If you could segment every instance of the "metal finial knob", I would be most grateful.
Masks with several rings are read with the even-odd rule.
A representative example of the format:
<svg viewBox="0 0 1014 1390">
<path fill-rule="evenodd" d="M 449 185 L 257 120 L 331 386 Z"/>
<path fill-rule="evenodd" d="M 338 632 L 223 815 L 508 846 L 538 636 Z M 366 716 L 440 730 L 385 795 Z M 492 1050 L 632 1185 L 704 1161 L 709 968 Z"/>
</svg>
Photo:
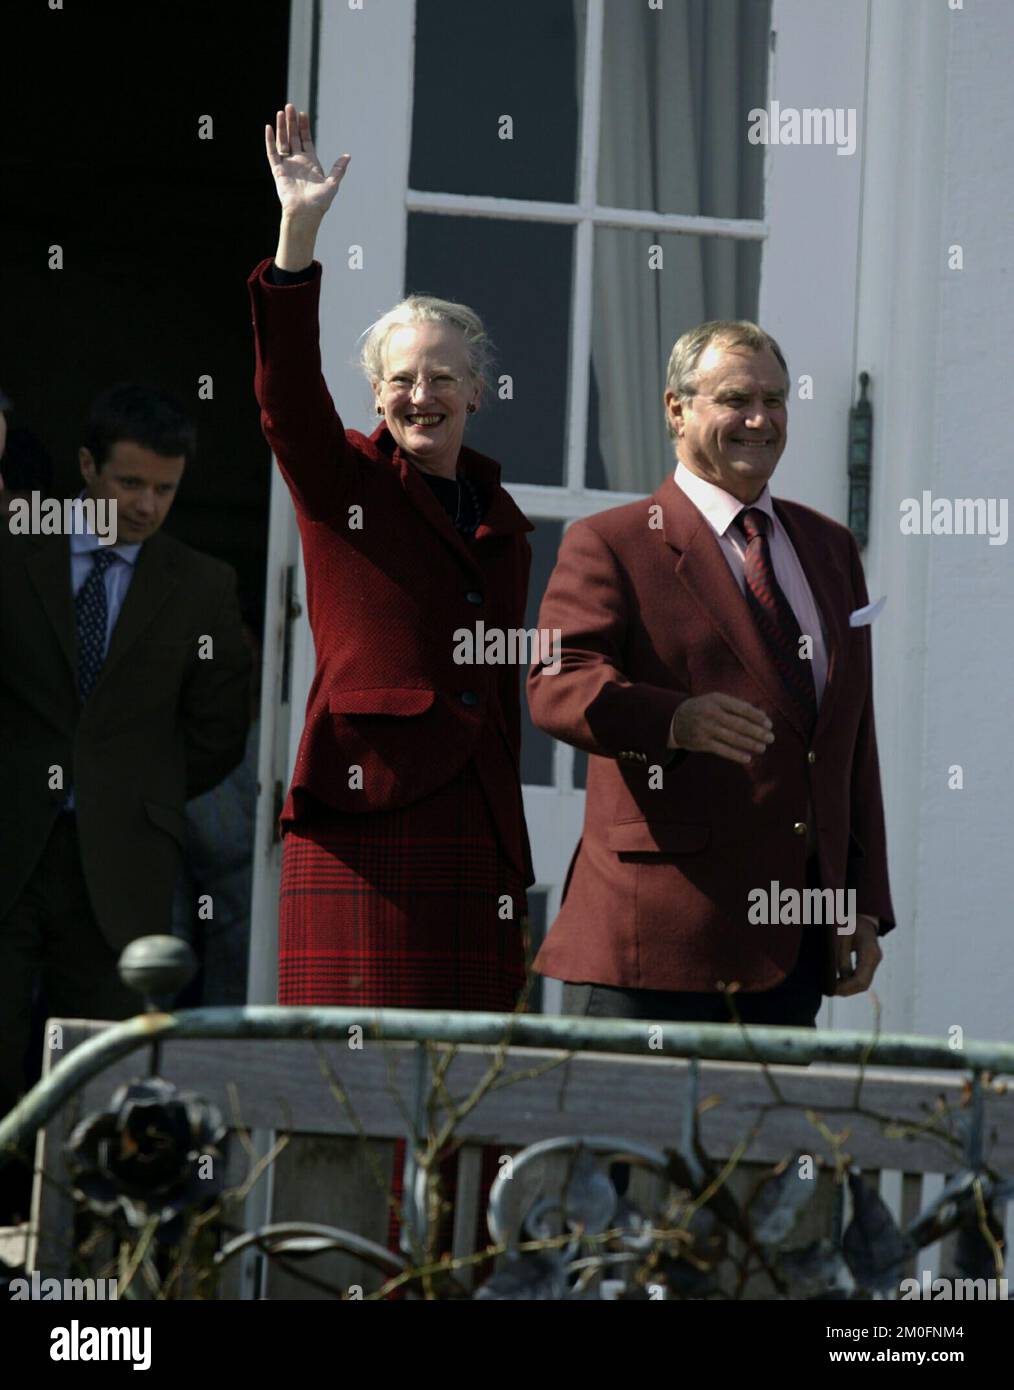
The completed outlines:
<svg viewBox="0 0 1014 1390">
<path fill-rule="evenodd" d="M 151 935 L 134 940 L 121 953 L 118 964 L 119 976 L 123 983 L 143 997 L 146 1010 L 157 1009 L 157 1000 L 170 1000 L 192 980 L 197 970 L 197 960 L 190 944 L 180 938 L 168 935 Z"/>
</svg>

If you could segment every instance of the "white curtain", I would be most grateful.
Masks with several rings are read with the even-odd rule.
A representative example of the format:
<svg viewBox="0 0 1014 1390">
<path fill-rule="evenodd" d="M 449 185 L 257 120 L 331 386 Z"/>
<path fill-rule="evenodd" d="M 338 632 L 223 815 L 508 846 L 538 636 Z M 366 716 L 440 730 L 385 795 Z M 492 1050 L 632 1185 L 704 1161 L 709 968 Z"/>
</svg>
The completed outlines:
<svg viewBox="0 0 1014 1390">
<path fill-rule="evenodd" d="M 598 200 L 601 205 L 725 217 L 761 217 L 762 147 L 748 146 L 746 111 L 765 102 L 770 0 L 667 0 L 662 11 L 621 0 L 606 0 Z M 682 332 L 707 318 L 752 316 L 756 311 L 758 252 L 755 242 L 601 228 L 596 232 L 592 363 L 598 395 L 598 438 L 605 478 L 591 461 L 588 484 L 635 492 L 652 492 L 672 463 L 672 446 L 664 426 L 662 400 L 666 362 L 673 343 Z M 579 39 L 583 39 L 584 0 L 574 0 Z M 662 269 L 649 267 L 649 247 L 662 247 Z"/>
</svg>

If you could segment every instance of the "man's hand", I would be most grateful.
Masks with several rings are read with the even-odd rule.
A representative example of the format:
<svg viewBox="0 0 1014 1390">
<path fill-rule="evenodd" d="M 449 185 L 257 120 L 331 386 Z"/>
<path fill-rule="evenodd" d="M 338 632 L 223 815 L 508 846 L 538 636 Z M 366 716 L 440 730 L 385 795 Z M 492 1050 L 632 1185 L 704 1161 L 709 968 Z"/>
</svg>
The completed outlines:
<svg viewBox="0 0 1014 1390">
<path fill-rule="evenodd" d="M 771 721 L 761 710 L 738 698 L 718 692 L 714 692 L 685 700 L 674 715 L 670 731 L 669 746 L 714 754 L 739 763 L 749 763 L 754 754 L 764 752 L 774 738 Z"/>
<path fill-rule="evenodd" d="M 883 957 L 878 938 L 878 924 L 875 918 L 860 914 L 857 920 L 855 930 L 851 935 L 837 935 L 837 961 L 839 982 L 835 993 L 839 996 L 855 995 L 864 992 L 870 987 L 875 973 Z M 856 959 L 853 965 L 853 952 Z"/>
</svg>

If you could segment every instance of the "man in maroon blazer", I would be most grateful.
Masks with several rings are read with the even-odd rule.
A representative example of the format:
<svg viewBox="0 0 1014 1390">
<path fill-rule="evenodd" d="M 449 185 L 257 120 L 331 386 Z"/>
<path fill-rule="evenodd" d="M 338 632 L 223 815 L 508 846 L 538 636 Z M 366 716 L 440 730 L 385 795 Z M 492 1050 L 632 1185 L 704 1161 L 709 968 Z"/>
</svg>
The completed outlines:
<svg viewBox="0 0 1014 1390">
<path fill-rule="evenodd" d="M 786 444 L 788 371 L 777 343 L 754 324 L 706 323 L 682 336 L 671 354 L 664 401 L 678 465 L 651 497 L 580 520 L 567 531 L 539 614 L 539 627 L 562 632 L 562 664 L 557 674 L 533 664 L 527 688 L 532 716 L 537 726 L 590 754 L 583 835 L 569 869 L 562 908 L 534 964 L 537 971 L 566 981 L 564 1010 L 588 1015 L 722 1021 L 737 1013 L 746 1022 L 812 1026 L 824 994 L 856 994 L 868 988 L 882 955 L 877 938 L 893 926 L 873 709 L 869 601 L 857 547 L 849 529 L 808 507 L 772 498 L 767 485 Z"/>
</svg>

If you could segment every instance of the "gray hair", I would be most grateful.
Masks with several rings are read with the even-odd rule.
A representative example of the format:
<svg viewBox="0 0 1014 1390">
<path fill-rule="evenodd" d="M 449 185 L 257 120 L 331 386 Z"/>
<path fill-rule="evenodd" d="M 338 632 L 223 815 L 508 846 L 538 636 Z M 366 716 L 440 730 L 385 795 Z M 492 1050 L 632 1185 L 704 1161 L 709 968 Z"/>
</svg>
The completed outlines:
<svg viewBox="0 0 1014 1390">
<path fill-rule="evenodd" d="M 665 391 L 671 391 L 682 400 L 689 400 L 697 393 L 698 385 L 697 365 L 706 348 L 715 343 L 732 348 L 745 348 L 755 352 L 770 351 L 782 367 L 787 389 L 790 381 L 786 360 L 776 340 L 751 320 L 713 320 L 701 324 L 687 331 L 674 344 L 668 362 Z M 665 415 L 667 433 L 674 439 L 675 433 L 666 408 Z"/>
<path fill-rule="evenodd" d="M 360 365 L 371 385 L 384 378 L 383 358 L 389 336 L 397 328 L 423 323 L 436 323 L 457 329 L 463 336 L 469 371 L 473 380 L 484 390 L 488 385 L 488 376 L 493 357 L 493 345 L 480 317 L 469 306 L 425 294 L 411 294 L 386 312 L 369 327 L 362 336 Z"/>
</svg>

